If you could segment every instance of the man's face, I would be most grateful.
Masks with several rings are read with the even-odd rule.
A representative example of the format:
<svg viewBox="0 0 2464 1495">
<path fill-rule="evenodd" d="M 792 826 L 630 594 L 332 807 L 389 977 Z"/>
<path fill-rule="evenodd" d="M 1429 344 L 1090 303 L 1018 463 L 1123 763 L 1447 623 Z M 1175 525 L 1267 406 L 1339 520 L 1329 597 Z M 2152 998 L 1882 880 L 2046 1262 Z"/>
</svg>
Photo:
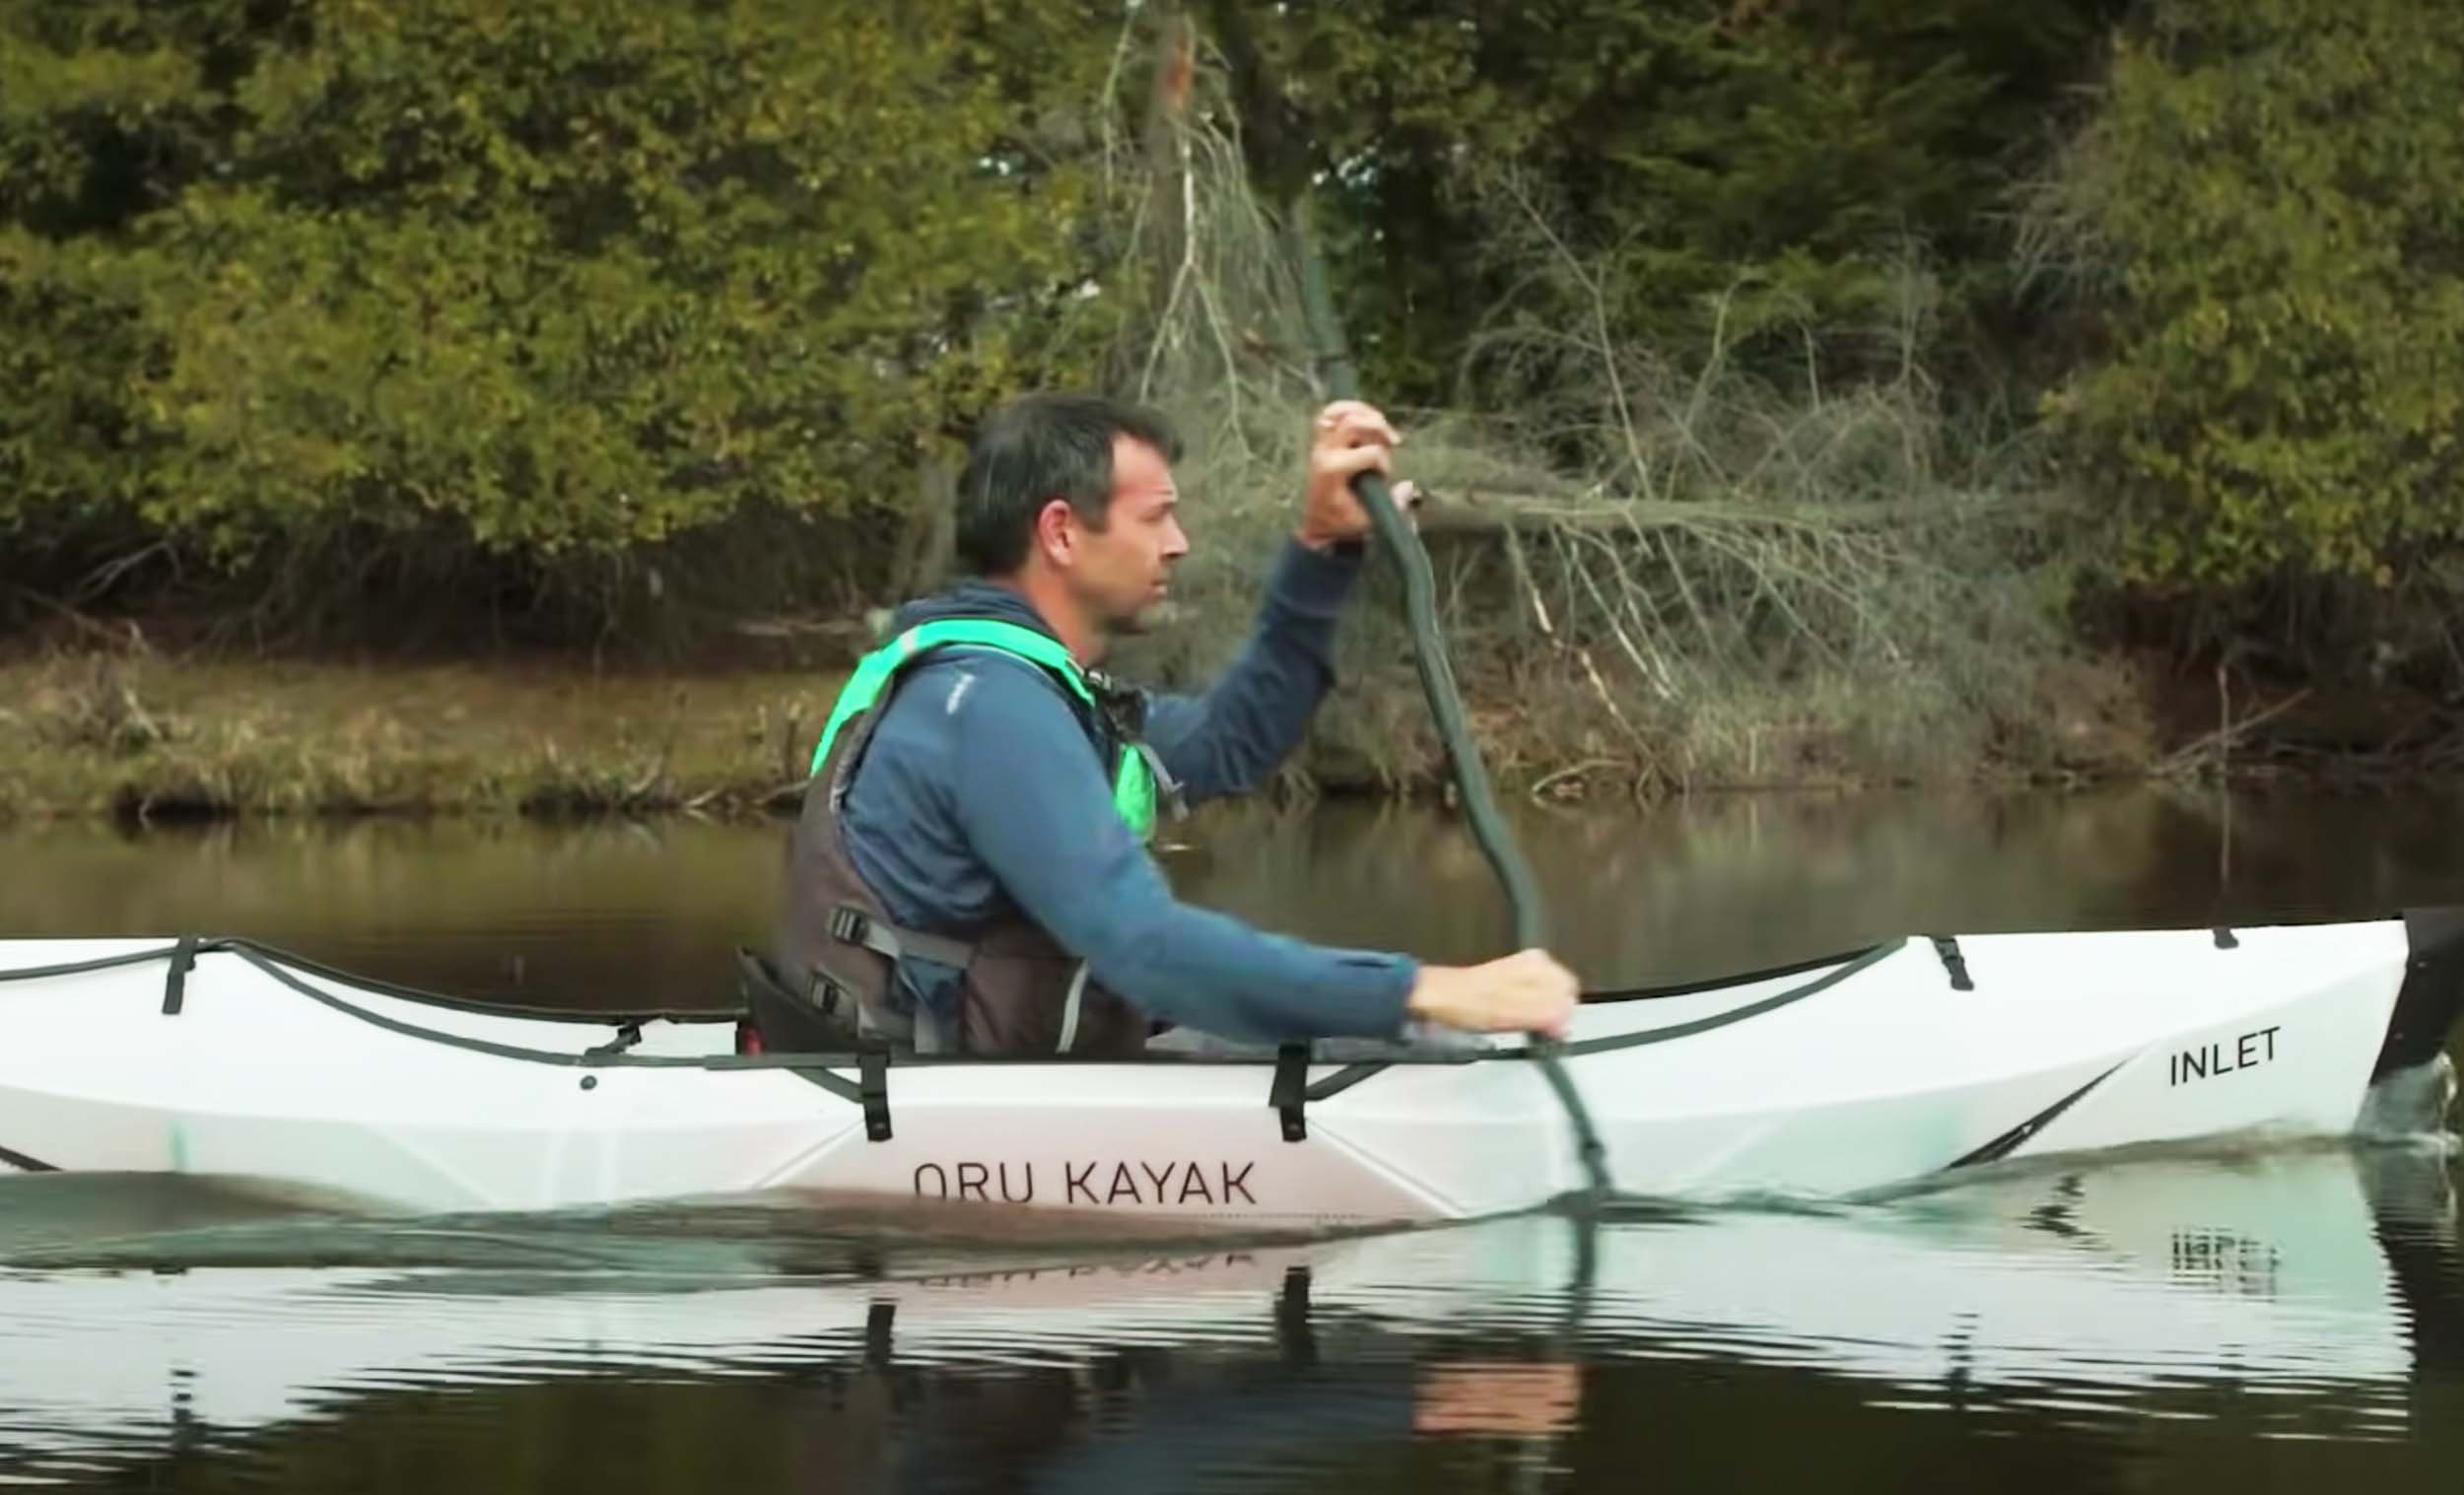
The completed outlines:
<svg viewBox="0 0 2464 1495">
<path fill-rule="evenodd" d="M 1074 565 L 1069 570 L 1073 590 L 1091 618 L 1113 635 L 1143 632 L 1158 604 L 1166 599 L 1172 565 L 1190 549 L 1177 517 L 1178 492 L 1167 462 L 1157 449 L 1127 437 L 1116 437 L 1114 446 L 1114 481 L 1106 526 L 1100 531 L 1079 526 Z"/>
</svg>

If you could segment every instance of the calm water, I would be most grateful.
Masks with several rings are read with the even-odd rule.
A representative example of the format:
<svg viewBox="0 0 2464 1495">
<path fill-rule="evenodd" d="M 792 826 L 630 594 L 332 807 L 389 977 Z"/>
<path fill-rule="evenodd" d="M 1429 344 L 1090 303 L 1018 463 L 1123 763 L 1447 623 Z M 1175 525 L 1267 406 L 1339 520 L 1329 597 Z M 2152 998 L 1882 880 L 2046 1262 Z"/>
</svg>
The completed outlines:
<svg viewBox="0 0 2464 1495">
<path fill-rule="evenodd" d="M 371 1221 L 168 1180 L 0 1177 L 0 1480 L 142 1490 L 1405 1490 L 1741 1488 L 1781 1480 L 1840 1488 L 2454 1490 L 2464 1478 L 2464 1269 L 2449 1150 L 2421 1146 L 2188 1153 L 2007 1172 L 1858 1206 L 1782 1212 L 1632 1210 L 1589 1227 L 1549 1216 L 1315 1246 L 1118 1255 L 848 1234 L 787 1207 Z M 2464 897 L 2457 801 L 2137 794 L 2082 798 L 1811 797 L 1706 801 L 1650 816 L 1530 814 L 1522 827 L 1567 956 L 1594 987 L 1701 976 L 1898 933 L 2353 917 Z M 235 932 L 395 981 L 586 1006 L 724 1002 L 724 952 L 766 928 L 780 833 L 689 824 L 570 828 L 375 825 L 115 835 L 84 827 L 0 830 L 0 928 L 11 934 Z M 1504 921 L 1483 863 L 1458 827 L 1426 812 L 1210 816 L 1166 862 L 1187 895 L 1305 934 L 1463 959 L 1494 950 Z"/>
</svg>

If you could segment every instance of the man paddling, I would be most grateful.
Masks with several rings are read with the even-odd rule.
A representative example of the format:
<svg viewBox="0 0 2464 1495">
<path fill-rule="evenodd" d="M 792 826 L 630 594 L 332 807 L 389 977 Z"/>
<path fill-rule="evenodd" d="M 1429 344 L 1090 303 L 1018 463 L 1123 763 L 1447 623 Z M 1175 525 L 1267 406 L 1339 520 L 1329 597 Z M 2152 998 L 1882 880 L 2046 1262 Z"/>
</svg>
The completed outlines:
<svg viewBox="0 0 2464 1495">
<path fill-rule="evenodd" d="M 1468 968 L 1424 965 L 1403 954 L 1323 947 L 1271 934 L 1175 899 L 1144 848 L 1159 812 L 1256 788 L 1297 742 L 1331 682 L 1336 619 L 1360 570 L 1369 520 L 1348 483 L 1364 471 L 1391 472 L 1396 434 L 1379 410 L 1353 400 L 1330 404 L 1315 421 L 1300 521 L 1273 561 L 1254 630 L 1236 660 L 1203 695 L 1173 696 L 1127 689 L 1096 672 L 1114 638 L 1143 629 L 1189 545 L 1177 515 L 1177 438 L 1155 413 L 1100 398 L 1040 393 L 1019 399 L 984 421 L 957 486 L 956 548 L 965 576 L 950 589 L 898 610 L 886 645 L 860 662 L 824 727 L 802 815 L 790 839 L 779 966 L 819 1006 L 857 1012 L 864 1032 L 928 1053 L 1135 1055 L 1158 1024 L 1263 1043 L 1322 1037 L 1401 1038 L 1414 1022 L 1467 1031 L 1562 1034 L 1577 999 L 1572 975 L 1539 950 Z"/>
</svg>

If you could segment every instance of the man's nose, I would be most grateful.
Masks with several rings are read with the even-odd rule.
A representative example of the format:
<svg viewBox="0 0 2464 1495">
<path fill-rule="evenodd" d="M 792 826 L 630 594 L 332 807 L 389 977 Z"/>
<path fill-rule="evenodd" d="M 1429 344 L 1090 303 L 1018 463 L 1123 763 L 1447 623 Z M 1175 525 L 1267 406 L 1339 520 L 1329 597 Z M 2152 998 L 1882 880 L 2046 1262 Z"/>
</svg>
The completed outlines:
<svg viewBox="0 0 2464 1495">
<path fill-rule="evenodd" d="M 1164 539 L 1163 555 L 1167 559 L 1176 559 L 1188 553 L 1191 547 L 1187 535 L 1178 520 L 1174 518 L 1168 522 Z"/>
</svg>

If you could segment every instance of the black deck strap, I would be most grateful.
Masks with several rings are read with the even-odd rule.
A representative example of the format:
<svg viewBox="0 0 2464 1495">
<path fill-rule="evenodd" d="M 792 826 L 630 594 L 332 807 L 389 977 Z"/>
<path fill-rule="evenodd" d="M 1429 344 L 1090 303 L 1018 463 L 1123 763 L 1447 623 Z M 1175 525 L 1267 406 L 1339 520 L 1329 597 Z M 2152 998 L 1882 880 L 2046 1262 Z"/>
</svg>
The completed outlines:
<svg viewBox="0 0 2464 1495">
<path fill-rule="evenodd" d="M 331 1009 L 374 1026 L 408 1037 L 500 1057 L 569 1067 L 656 1067 L 679 1068 L 757 1067 L 742 1064 L 724 1065 L 719 1059 L 738 1056 L 610 1053 L 548 1051 L 464 1036 L 415 1024 L 364 1008 L 346 998 L 313 985 L 242 943 L 236 942 L 226 947 L 281 985 Z M 783 1055 L 774 1068 L 812 1063 L 811 1057 Z"/>
<path fill-rule="evenodd" d="M 1931 936 L 1931 942 L 1945 969 L 1949 973 L 1952 989 L 1962 991 L 1974 990 L 1974 985 L 1968 973 L 1955 936 Z"/>
<path fill-rule="evenodd" d="M 851 1104 L 860 1105 L 862 1100 L 860 1089 L 857 1084 L 829 1069 L 810 1062 L 790 1062 L 768 1066 L 791 1073 L 798 1078 L 810 1083 Z"/>
<path fill-rule="evenodd" d="M 168 970 L 164 999 L 161 1011 L 164 1015 L 178 1015 L 184 1004 L 186 976 L 194 969 L 198 941 L 194 935 L 181 935 L 173 947 Z"/>
<path fill-rule="evenodd" d="M 180 946 L 173 944 L 124 954 L 82 961 L 28 968 L 0 969 L 0 983 L 40 980 L 98 972 L 124 966 L 148 964 L 174 954 Z M 219 942 L 208 942 L 199 949 L 221 948 Z"/>
<path fill-rule="evenodd" d="M 2218 926 L 2213 931 L 2215 947 L 2221 950 L 2229 950 L 2238 948 L 2239 942 L 2232 929 L 2224 926 Z"/>
<path fill-rule="evenodd" d="M 887 1088 L 888 1052 L 884 1049 L 869 1049 L 859 1054 L 859 1100 L 862 1107 L 867 1139 L 874 1142 L 888 1141 L 893 1135 Z"/>
<path fill-rule="evenodd" d="M 1330 1098 L 1390 1067 L 1391 1061 L 1379 1060 L 1351 1064 L 1325 1079 L 1307 1087 L 1302 1093 L 1306 1101 L 1320 1101 Z"/>
<path fill-rule="evenodd" d="M 722 1069 L 783 1068 L 851 1103 L 866 1104 L 865 1090 L 830 1072 L 826 1065 L 873 1070 L 886 1069 L 887 1052 L 846 1056 L 831 1054 L 696 1055 L 652 1054 L 593 1051 L 561 1053 L 478 1039 L 426 1027 L 375 1012 L 312 985 L 242 941 L 206 942 L 200 949 L 227 948 L 286 987 L 338 1012 L 400 1035 L 493 1056 L 563 1067 L 610 1068 L 619 1067 Z M 879 1137 L 887 1137 L 886 1082 L 875 1076 L 880 1101 Z M 867 1105 L 868 1134 L 872 1131 L 873 1114 Z"/>
<path fill-rule="evenodd" d="M 1771 1012 L 1816 994 L 1860 973 L 1900 950 L 1906 943 L 1904 936 L 1882 943 L 1815 980 L 1735 1009 L 1706 1018 L 1634 1033 L 1603 1037 L 1564 1045 L 1558 1052 L 1568 1057 L 1668 1042 L 1714 1030 Z M 1512 1056 L 1529 1057 L 1529 1051 L 1512 1051 Z"/>
<path fill-rule="evenodd" d="M 200 942 L 199 953 L 222 950 L 263 957 L 300 974 L 343 985 L 364 994 L 381 996 L 432 1007 L 486 1016 L 602 1027 L 626 1021 L 648 1022 L 654 1020 L 680 1025 L 735 1021 L 742 1010 L 711 1007 L 638 1009 L 618 1011 L 517 1003 L 496 998 L 473 998 L 440 993 L 336 969 L 261 941 L 235 937 L 215 937 Z"/>
<path fill-rule="evenodd" d="M 583 1051 L 583 1057 L 617 1054 L 631 1049 L 642 1041 L 643 1035 L 641 1024 L 637 1021 L 628 1020 L 618 1023 L 616 1035 L 606 1042 Z"/>
<path fill-rule="evenodd" d="M 1310 1051 L 1307 1044 L 1288 1044 L 1279 1046 L 1268 1104 L 1278 1113 L 1283 1140 L 1296 1143 L 1306 1139 L 1307 1129 L 1304 1109 L 1307 1093 L 1306 1081 Z"/>
<path fill-rule="evenodd" d="M 1772 966 L 1728 973 L 1713 977 L 1648 986 L 1601 989 L 1582 993 L 1581 1000 L 1586 1004 L 1647 1000 L 1693 994 L 1824 970 L 1871 954 L 1877 946 L 1862 945 Z"/>
<path fill-rule="evenodd" d="M 859 1068 L 859 1056 L 855 1051 L 841 1052 L 779 1050 L 752 1053 L 719 1053 L 685 1057 L 686 1065 L 710 1070 L 784 1069 L 821 1074 L 835 1070 Z M 666 1062 L 651 1055 L 617 1055 L 608 1062 L 618 1066 Z M 856 1095 L 851 1082 L 841 1081 L 851 1087 L 845 1092 L 851 1100 Z"/>
</svg>

